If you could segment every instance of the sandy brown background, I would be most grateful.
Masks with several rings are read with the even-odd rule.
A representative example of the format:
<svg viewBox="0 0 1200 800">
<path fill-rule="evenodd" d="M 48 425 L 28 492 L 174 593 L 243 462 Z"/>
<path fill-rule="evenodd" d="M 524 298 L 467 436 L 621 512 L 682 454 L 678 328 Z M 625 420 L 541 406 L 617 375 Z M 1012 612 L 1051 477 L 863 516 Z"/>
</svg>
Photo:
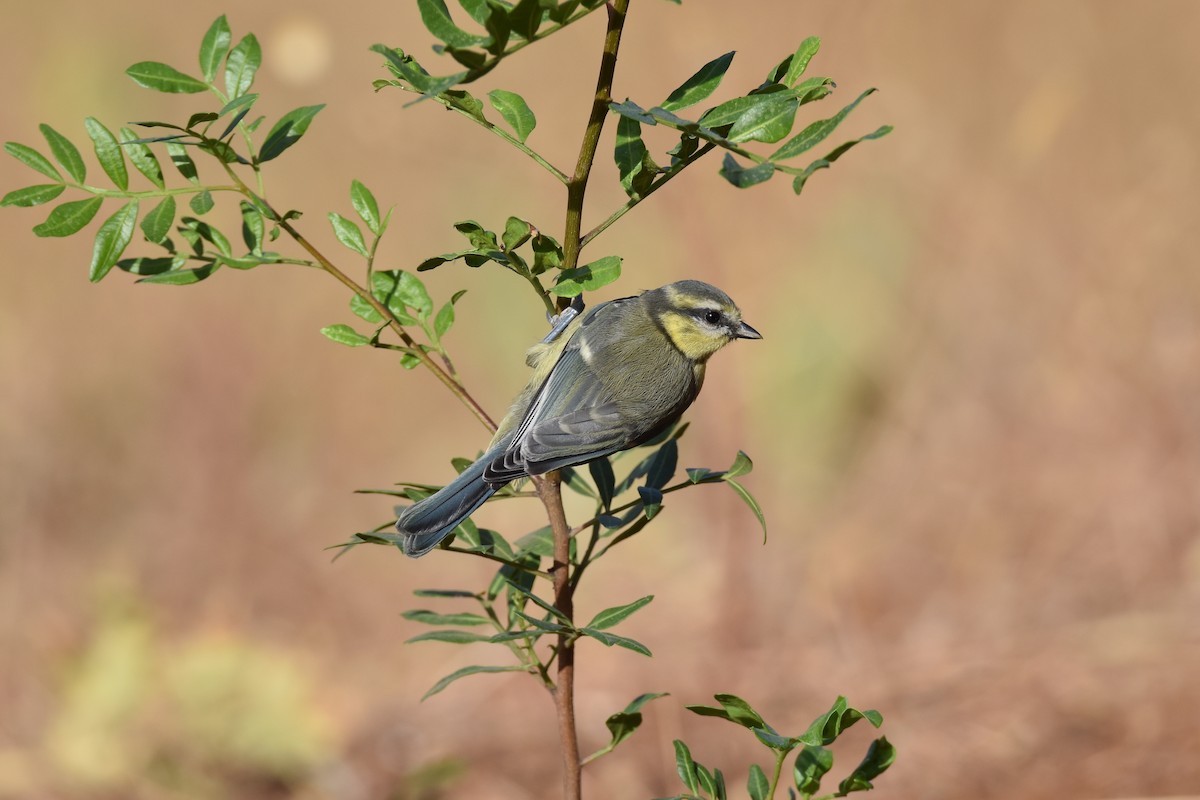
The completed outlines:
<svg viewBox="0 0 1200 800">
<path fill-rule="evenodd" d="M 790 2 L 633 4 L 615 92 L 653 104 L 704 61 L 736 48 L 729 87 L 750 87 L 806 34 L 825 39 L 813 69 L 838 79 L 841 93 L 810 114 L 825 115 L 868 85 L 881 88 L 843 126 L 849 136 L 892 122 L 895 134 L 854 151 L 795 198 L 782 180 L 741 193 L 716 177 L 716 162 L 692 169 L 592 246 L 591 255 L 623 254 L 626 278 L 603 297 L 693 276 L 726 287 L 766 337 L 718 356 L 682 447 L 681 465 L 724 466 L 740 446 L 759 466 L 746 481 L 769 515 L 769 545 L 738 498 L 717 486 L 673 496 L 661 523 L 593 571 L 578 602 L 582 614 L 653 592 L 658 599 L 625 627 L 655 651 L 654 659 L 582 645 L 578 709 L 584 750 L 604 743 L 603 718 L 642 691 L 665 691 L 634 740 L 586 772 L 590 798 L 641 798 L 677 792 L 669 740 L 681 736 L 740 787 L 759 747 L 748 735 L 681 710 L 722 690 L 746 696 L 782 731 L 799 731 L 838 694 L 882 711 L 901 756 L 877 798 L 1117 798 L 1200 795 L 1200 277 L 1196 262 L 1200 5 L 1190 2 Z M 303 268 L 222 273 L 195 288 L 136 286 L 123 274 L 88 285 L 89 237 L 37 241 L 29 231 L 46 209 L 0 212 L 0 796 L 27 798 L 554 798 L 559 781 L 550 703 L 524 675 L 479 676 L 419 705 L 433 679 L 469 662 L 498 663 L 504 653 L 402 641 L 419 630 L 398 617 L 419 586 L 478 587 L 491 571 L 482 563 L 437 553 L 416 563 L 384 548 L 363 549 L 332 565 L 325 547 L 386 518 L 390 505 L 352 489 L 447 477 L 449 457 L 476 452 L 484 433 L 426 374 L 402 372 L 387 353 L 337 348 L 316 331 L 351 318 L 339 285 Z M 357 176 L 397 212 L 380 261 L 404 269 L 460 243 L 449 223 L 467 216 L 498 227 L 510 212 L 561 231 L 560 190 L 546 175 L 482 131 L 431 105 L 402 110 L 400 94 L 372 94 L 376 40 L 426 53 L 430 41 L 409 3 L 163 4 L 46 1 L 12 10 L 0 36 L 0 138 L 44 147 L 35 125 L 45 121 L 84 145 L 83 116 L 109 122 L 181 116 L 210 104 L 139 90 L 120 73 L 133 61 L 157 58 L 194 73 L 196 45 L 211 19 L 227 10 L 236 35 L 255 30 L 267 54 L 257 87 L 272 118 L 295 106 L 328 101 L 306 139 L 267 173 L 274 202 L 306 211 L 300 227 L 352 268 L 327 229 L 326 211 L 351 212 L 346 187 Z M 544 329 L 538 310 L 507 275 L 450 265 L 428 277 L 435 298 L 468 287 L 450 343 L 466 380 L 487 408 L 498 413 L 524 380 L 521 350 Z M 603 23 L 599 15 L 515 58 L 482 84 L 523 91 L 540 118 L 531 142 L 562 166 L 571 162 L 586 114 Z M 606 143 L 587 212 L 593 222 L 622 200 Z M 480 514 L 484 523 L 519 532 L 539 525 L 536 507 L 509 504 Z M 2 159 L 0 190 L 38 182 L 17 161 Z M 834 771 L 846 772 L 869 736 L 856 728 Z"/>
</svg>

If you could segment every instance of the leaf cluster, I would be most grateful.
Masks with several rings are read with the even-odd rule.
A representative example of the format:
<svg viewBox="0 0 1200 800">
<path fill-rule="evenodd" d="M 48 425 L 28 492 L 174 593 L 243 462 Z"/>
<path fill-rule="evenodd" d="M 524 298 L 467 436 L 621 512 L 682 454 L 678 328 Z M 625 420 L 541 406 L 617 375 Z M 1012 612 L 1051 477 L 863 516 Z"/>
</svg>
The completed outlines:
<svg viewBox="0 0 1200 800">
<path fill-rule="evenodd" d="M 746 786 L 750 800 L 767 800 L 774 797 L 780 781 L 783 763 L 791 752 L 801 748 L 793 762 L 792 777 L 794 788 L 788 787 L 788 798 L 810 800 L 819 794 L 822 780 L 833 767 L 834 757 L 830 747 L 842 733 L 862 718 L 878 729 L 884 719 L 879 712 L 872 710 L 861 711 L 848 706 L 846 697 L 838 697 L 829 711 L 817 717 L 803 733 L 793 736 L 780 735 L 748 702 L 735 695 L 718 693 L 715 697 L 719 706 L 689 705 L 687 709 L 699 715 L 720 718 L 747 729 L 771 752 L 774 762 L 772 778 L 756 762 L 750 765 Z M 674 796 L 669 800 L 726 800 L 729 792 L 721 769 L 710 770 L 694 759 L 687 745 L 682 740 L 674 740 L 677 772 L 687 791 Z M 836 791 L 819 797 L 823 800 L 873 788 L 872 781 L 890 767 L 897 755 L 894 746 L 884 737 L 879 737 L 870 744 L 866 753 L 850 774 L 839 783 Z"/>
<path fill-rule="evenodd" d="M 16 142 L 5 143 L 6 152 L 52 181 L 11 191 L 0 200 L 0 205 L 28 207 L 50 202 L 70 188 L 89 196 L 59 204 L 33 232 L 43 238 L 75 235 L 91 222 L 107 198 L 124 201 L 99 227 L 94 240 L 89 279 L 98 282 L 116 266 L 148 283 L 186 285 L 203 281 L 223 266 L 245 271 L 265 264 L 310 263 L 287 258 L 264 247 L 279 236 L 279 224 L 299 216 L 299 212 L 276 213 L 266 201 L 261 178 L 262 165 L 279 157 L 299 141 L 323 105 L 303 106 L 281 116 L 258 143 L 254 137 L 266 117 L 247 118 L 259 97 L 250 91 L 262 59 L 261 47 L 252 33 L 233 44 L 229 24 L 223 15 L 214 21 L 202 39 L 198 55 L 199 78 L 157 61 L 141 61 L 130 66 L 125 73 L 140 86 L 164 93 L 211 94 L 217 105 L 191 114 L 185 123 L 146 121 L 130 123 L 133 127 L 171 131 L 161 136 L 138 136 L 130 127 L 119 128 L 120 138 L 96 118 L 88 117 L 84 125 L 98 163 L 114 188 L 88 185 L 86 164 L 74 142 L 45 123 L 40 130 L 61 171 L 36 149 Z M 214 208 L 214 194 L 238 192 L 243 250 L 212 223 L 200 219 Z M 162 248 L 162 255 L 122 258 L 135 233 L 143 202 L 156 201 L 141 217 L 140 229 L 146 242 Z M 230 179 L 230 183 L 203 183 L 192 155 L 195 151 L 213 157 Z M 161 164 L 165 158 L 185 181 L 181 187 L 169 187 Z M 255 192 L 236 175 L 233 167 L 249 167 L 259 191 Z M 131 189 L 129 163 L 150 184 L 147 190 Z M 178 215 L 178 199 L 187 197 L 191 215 Z"/>
</svg>

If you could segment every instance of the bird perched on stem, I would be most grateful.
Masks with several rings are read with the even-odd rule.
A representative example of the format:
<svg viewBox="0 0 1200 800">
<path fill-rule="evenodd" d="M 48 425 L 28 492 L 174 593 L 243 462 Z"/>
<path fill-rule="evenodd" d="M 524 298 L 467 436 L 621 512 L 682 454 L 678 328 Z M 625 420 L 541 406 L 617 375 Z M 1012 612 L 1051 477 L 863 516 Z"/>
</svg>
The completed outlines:
<svg viewBox="0 0 1200 800">
<path fill-rule="evenodd" d="M 739 309 L 723 291 L 701 281 L 683 280 L 635 296 L 609 301 L 570 321 L 566 328 L 530 350 L 528 360 L 535 371 L 526 387 L 515 400 L 483 455 L 443 489 L 403 510 L 396 524 L 405 554 L 416 558 L 430 551 L 500 488 L 517 479 L 581 464 L 645 443 L 677 421 L 700 393 L 707 359 L 734 339 L 761 339 L 761 334 L 743 321 Z"/>
</svg>

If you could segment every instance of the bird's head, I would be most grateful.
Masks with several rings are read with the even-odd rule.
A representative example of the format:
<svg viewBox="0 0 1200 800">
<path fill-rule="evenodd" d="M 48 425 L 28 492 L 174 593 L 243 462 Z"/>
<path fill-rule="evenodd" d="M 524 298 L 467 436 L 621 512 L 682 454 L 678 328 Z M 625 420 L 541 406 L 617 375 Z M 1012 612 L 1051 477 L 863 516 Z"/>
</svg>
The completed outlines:
<svg viewBox="0 0 1200 800">
<path fill-rule="evenodd" d="M 670 284 L 644 294 L 650 312 L 674 345 L 690 360 L 702 362 L 734 339 L 761 339 L 761 334 L 742 320 L 741 312 L 733 301 L 722 290 L 701 281 L 687 280 Z"/>
</svg>

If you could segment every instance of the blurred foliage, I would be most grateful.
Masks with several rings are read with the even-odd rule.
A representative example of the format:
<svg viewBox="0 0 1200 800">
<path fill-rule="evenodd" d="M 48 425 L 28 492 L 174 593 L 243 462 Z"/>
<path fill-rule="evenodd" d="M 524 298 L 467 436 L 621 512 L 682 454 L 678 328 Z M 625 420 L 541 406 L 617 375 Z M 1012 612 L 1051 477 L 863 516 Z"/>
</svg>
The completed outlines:
<svg viewBox="0 0 1200 800">
<path fill-rule="evenodd" d="M 144 789 L 148 783 L 165 792 L 197 796 L 229 796 L 245 781 L 294 786 L 310 778 L 335 752 L 330 723 L 315 703 L 316 687 L 291 653 L 225 636 L 197 635 L 177 641 L 162 639 L 142 602 L 127 592 L 110 586 L 101 596 L 88 641 L 62 675 L 61 701 L 47 729 L 45 747 L 55 777 L 49 783 L 105 792 Z"/>
</svg>

